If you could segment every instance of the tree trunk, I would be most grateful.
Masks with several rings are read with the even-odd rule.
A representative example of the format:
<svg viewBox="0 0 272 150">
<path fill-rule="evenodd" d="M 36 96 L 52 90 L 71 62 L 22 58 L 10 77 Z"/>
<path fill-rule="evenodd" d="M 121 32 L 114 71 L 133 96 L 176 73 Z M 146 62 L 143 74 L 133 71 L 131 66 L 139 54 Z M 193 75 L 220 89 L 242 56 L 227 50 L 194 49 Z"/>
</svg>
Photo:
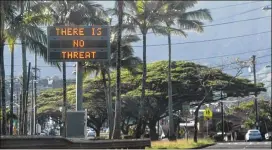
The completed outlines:
<svg viewBox="0 0 272 150">
<path fill-rule="evenodd" d="M 24 135 L 27 135 L 28 131 L 27 128 L 28 122 L 27 124 L 28 119 L 27 121 L 28 117 L 27 119 L 28 113 L 28 106 L 27 108 L 28 104 L 27 106 L 28 102 L 29 89 L 30 75 L 31 64 L 29 61 L 28 70 L 27 82 L 26 86 L 27 84 L 26 91 L 26 99 L 25 97 L 26 101 L 25 105 L 26 107 L 25 108 L 24 115 L 25 119 L 24 126 Z"/>
<path fill-rule="evenodd" d="M 27 133 L 27 112 L 26 114 L 27 110 L 27 103 L 28 99 L 27 101 L 26 96 L 27 80 L 26 82 L 27 78 L 27 67 L 26 52 L 25 41 L 23 36 L 21 36 L 22 46 L 22 56 L 23 76 L 22 78 L 23 82 L 23 91 L 22 95 L 23 101 L 23 110 L 24 114 L 23 112 L 24 118 L 23 116 L 23 121 L 24 127 L 23 125 L 24 135 L 28 134 Z"/>
<path fill-rule="evenodd" d="M 140 109 L 138 118 L 137 123 L 137 125 L 135 133 L 136 138 L 140 138 L 142 136 L 143 132 L 141 132 L 143 127 L 143 118 L 144 112 L 143 108 L 144 110 L 145 95 L 146 79 L 146 70 L 147 72 L 146 67 L 146 34 L 143 34 L 143 67 L 142 84 L 142 90 L 140 104 Z"/>
<path fill-rule="evenodd" d="M 142 82 L 142 90 L 140 104 L 140 108 L 137 123 L 135 134 L 136 138 L 140 138 L 143 133 L 141 131 L 143 127 L 143 120 L 144 110 L 145 94 L 146 78 L 146 35 L 147 31 L 146 26 L 146 8 L 144 5 L 144 26 L 142 31 L 143 37 L 143 65 Z"/>
<path fill-rule="evenodd" d="M 19 117 L 20 115 L 19 122 L 19 135 L 23 135 L 23 109 L 22 105 L 23 107 L 23 102 L 22 93 L 20 93 L 20 103 L 19 101 L 20 105 L 19 103 L 20 107 L 20 114 Z"/>
<path fill-rule="evenodd" d="M 109 117 L 111 121 L 110 120 L 109 129 L 109 138 L 111 139 L 113 132 L 114 121 L 113 118 L 114 117 L 113 112 L 112 103 L 112 99 L 111 84 L 111 79 L 110 72 L 109 68 L 107 68 L 108 82 L 108 89 L 109 105 L 109 112 L 110 112 L 108 117 Z"/>
<path fill-rule="evenodd" d="M 95 131 L 96 133 L 96 137 L 100 137 L 100 132 L 101 126 L 100 126 L 98 127 L 97 128 Z"/>
<path fill-rule="evenodd" d="M 158 140 L 158 134 L 156 132 L 156 121 L 153 120 L 149 122 L 148 126 L 150 130 L 150 136 L 151 140 Z"/>
<path fill-rule="evenodd" d="M 120 127 L 121 121 L 121 101 L 120 97 L 121 91 L 120 87 L 121 81 L 120 77 L 121 57 L 121 42 L 122 30 L 123 12 L 123 1 L 118 1 L 119 12 L 118 25 L 119 23 L 118 36 L 118 42 L 117 55 L 116 59 L 117 59 L 116 69 L 117 67 L 116 86 L 116 93 L 115 110 L 115 116 L 113 136 L 113 139 L 120 139 L 121 137 L 121 125 Z"/>
<path fill-rule="evenodd" d="M 108 89 L 109 89 L 107 85 L 106 76 L 106 70 L 103 69 L 101 72 L 103 81 L 104 91 L 106 99 L 107 117 L 108 115 L 107 119 L 108 117 L 108 124 L 110 132 L 109 131 L 109 136 L 111 139 L 112 132 L 112 128 L 110 127 L 112 123 L 111 124 L 112 119 L 110 114 L 111 112 L 110 113 L 111 109 L 110 111 L 111 103 L 109 101 L 110 97 L 109 96 Z"/>
<path fill-rule="evenodd" d="M 66 122 L 66 115 L 67 107 L 66 92 L 66 64 L 67 63 L 63 62 L 63 101 L 62 114 L 63 130 L 63 136 L 66 137 L 66 125 L 67 127 Z"/>
<path fill-rule="evenodd" d="M 172 89 L 171 72 L 171 34 L 169 30 L 168 37 L 168 42 L 169 52 L 168 56 L 169 54 L 168 67 L 168 102 L 169 124 L 169 135 L 168 139 L 171 140 L 176 140 L 176 139 L 174 131 L 173 115 L 173 111 L 172 94 Z M 170 26 L 168 25 L 167 25 L 168 27 Z"/>
<path fill-rule="evenodd" d="M 198 116 L 199 110 L 203 103 L 205 102 L 206 98 L 204 98 L 198 105 L 194 113 L 195 113 L 195 116 L 194 121 L 195 119 L 194 126 L 194 142 L 195 142 L 199 141 L 197 139 L 198 130 L 197 126 L 198 122 Z"/>
<path fill-rule="evenodd" d="M 5 93 L 6 95 L 5 91 L 6 87 L 5 89 L 5 76 L 4 59 L 4 39 L 1 39 L 1 47 L 0 52 L 1 60 L 0 58 L 1 67 L 0 65 L 1 69 L 1 101 L 2 117 L 1 131 L 1 135 L 6 135 L 7 118 L 6 109 L 6 98 Z M 3 38 L 2 34 L 1 37 L 2 38 Z"/>
<path fill-rule="evenodd" d="M 201 106 L 200 104 L 195 111 L 194 114 L 195 112 L 195 116 L 194 121 L 195 119 L 194 126 L 194 142 L 196 142 L 197 144 L 198 140 L 197 138 L 198 130 L 197 126 L 198 122 L 198 113 Z"/>
<path fill-rule="evenodd" d="M 15 44 L 11 45 L 11 84 L 10 99 L 10 114 L 13 115 L 13 97 L 14 87 L 13 89 L 14 85 L 14 45 Z M 10 120 L 10 135 L 13 135 L 13 117 L 11 117 Z"/>
<path fill-rule="evenodd" d="M 37 51 L 35 51 L 35 55 L 34 59 L 35 63 L 35 70 L 34 77 L 35 81 L 34 86 L 34 131 L 35 135 L 37 134 L 36 131 L 37 131 L 36 126 L 37 123 L 36 122 L 37 118 L 36 120 L 37 112 L 37 106 L 36 108 L 37 100 Z"/>
<path fill-rule="evenodd" d="M 5 41 L 4 36 L 4 19 L 0 19 L 1 20 L 0 27 L 1 32 L 0 33 L 1 34 L 0 37 L 0 64 L 1 80 L 0 78 L 1 83 L 0 88 L 1 86 L 1 96 L 0 105 L 2 113 L 2 117 L 0 125 L 1 126 L 0 130 L 0 135 L 5 135 L 6 133 L 6 127 L 5 129 L 7 117 L 6 114 L 6 109 L 5 104 L 6 106 L 5 97 L 5 74 L 4 57 L 4 45 Z M 4 1 L 1 1 L 1 6 L 0 4 L 1 10 L 0 8 L 1 14 L 1 18 L 5 18 L 4 11 Z"/>
</svg>

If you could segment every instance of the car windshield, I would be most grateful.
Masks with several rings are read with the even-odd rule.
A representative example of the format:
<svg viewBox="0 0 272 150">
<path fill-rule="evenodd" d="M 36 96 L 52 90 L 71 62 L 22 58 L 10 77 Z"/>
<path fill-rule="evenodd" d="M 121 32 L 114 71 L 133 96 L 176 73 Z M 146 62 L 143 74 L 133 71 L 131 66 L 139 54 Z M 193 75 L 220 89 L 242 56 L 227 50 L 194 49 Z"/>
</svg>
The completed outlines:
<svg viewBox="0 0 272 150">
<path fill-rule="evenodd" d="M 251 134 L 257 135 L 260 134 L 259 131 L 250 131 L 250 135 Z"/>
</svg>

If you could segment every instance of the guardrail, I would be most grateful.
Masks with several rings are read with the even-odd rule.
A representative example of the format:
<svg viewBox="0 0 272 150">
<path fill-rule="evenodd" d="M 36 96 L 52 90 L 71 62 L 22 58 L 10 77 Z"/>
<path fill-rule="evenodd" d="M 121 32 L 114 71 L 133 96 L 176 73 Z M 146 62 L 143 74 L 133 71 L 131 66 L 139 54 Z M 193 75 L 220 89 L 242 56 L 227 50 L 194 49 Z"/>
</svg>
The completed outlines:
<svg viewBox="0 0 272 150">
<path fill-rule="evenodd" d="M 151 143 L 150 139 L 136 139 L 114 140 L 91 140 L 72 138 L 74 139 L 68 139 L 61 137 L 56 137 L 36 136 L 1 136 L 0 147 L 0 148 L 9 149 L 33 149 L 31 148 L 40 149 L 143 149 L 146 147 L 150 147 Z"/>
</svg>

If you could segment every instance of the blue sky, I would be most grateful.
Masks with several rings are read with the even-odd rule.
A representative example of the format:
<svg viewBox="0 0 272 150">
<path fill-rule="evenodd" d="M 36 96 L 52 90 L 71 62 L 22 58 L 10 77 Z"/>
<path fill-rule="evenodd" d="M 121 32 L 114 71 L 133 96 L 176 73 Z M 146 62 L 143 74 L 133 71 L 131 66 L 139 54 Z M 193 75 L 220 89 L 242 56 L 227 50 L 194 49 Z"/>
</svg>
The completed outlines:
<svg viewBox="0 0 272 150">
<path fill-rule="evenodd" d="M 184 37 L 176 36 L 172 36 L 172 43 L 177 43 L 193 41 L 197 41 L 213 39 L 237 36 L 255 33 L 267 31 L 270 33 L 266 33 L 257 35 L 231 39 L 209 42 L 204 42 L 191 44 L 173 45 L 172 48 L 172 60 L 190 60 L 199 58 L 233 54 L 243 52 L 247 52 L 267 48 L 271 48 L 271 22 L 271 18 L 263 18 L 261 19 L 243 22 L 239 22 L 231 24 L 206 27 L 204 33 L 200 34 L 188 32 L 189 36 L 185 39 Z M 202 1 L 196 5 L 195 9 L 206 8 L 210 9 L 214 21 L 206 24 L 217 24 L 225 22 L 229 22 L 261 17 L 267 16 L 271 16 L 271 11 L 262 11 L 261 6 L 271 5 L 271 1 L 262 1 L 258 2 L 254 1 L 210 1 Z M 261 71 L 266 65 L 271 63 L 271 49 L 264 51 L 255 52 L 227 57 L 216 58 L 212 59 L 205 59 L 194 62 L 214 66 L 228 63 L 238 57 L 242 60 L 250 58 L 254 54 L 258 57 L 263 56 L 265 57 L 257 58 L 257 63 L 261 63 L 257 67 L 257 71 Z M 168 56 L 168 47 L 166 46 L 148 47 L 147 50 L 147 61 L 152 62 L 160 60 L 167 60 Z M 38 61 L 38 66 L 41 70 L 41 77 L 54 76 L 58 76 L 62 77 L 62 73 L 55 68 L 46 64 L 41 57 Z M 19 45 L 15 47 L 15 76 L 20 75 L 22 71 L 21 66 L 22 63 L 20 46 Z M 152 34 L 148 34 L 147 39 L 147 45 L 166 44 L 167 44 L 167 37 L 161 36 L 156 36 Z M 6 75 L 10 75 L 10 54 L 7 46 L 6 45 L 4 57 L 6 68 Z M 72 67 L 73 63 L 68 63 L 67 74 L 68 79 L 76 77 L 71 72 L 75 69 Z M 102 4 L 106 8 L 114 7 L 114 1 L 99 1 L 98 3 Z M 135 55 L 142 58 L 142 47 L 135 47 Z M 34 54 L 28 53 L 27 60 L 34 64 Z M 246 4 L 223 8 L 220 8 L 229 5 L 241 4 L 244 3 L 249 3 Z M 135 46 L 142 46 L 142 41 L 132 44 Z M 248 75 L 247 70 L 245 70 L 244 76 Z M 225 71 L 229 73 L 234 73 L 234 71 Z"/>
</svg>

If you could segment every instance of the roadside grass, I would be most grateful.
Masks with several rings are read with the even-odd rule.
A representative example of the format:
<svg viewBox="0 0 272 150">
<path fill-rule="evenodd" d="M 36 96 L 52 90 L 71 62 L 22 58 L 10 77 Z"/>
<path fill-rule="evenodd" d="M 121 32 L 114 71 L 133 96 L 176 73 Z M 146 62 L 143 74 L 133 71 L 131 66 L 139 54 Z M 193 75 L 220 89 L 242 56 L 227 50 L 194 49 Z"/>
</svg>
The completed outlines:
<svg viewBox="0 0 272 150">
<path fill-rule="evenodd" d="M 194 139 L 188 139 L 188 142 L 187 139 L 180 139 L 182 140 L 172 141 L 157 141 L 151 142 L 151 148 L 145 148 L 148 149 L 191 149 L 200 147 L 212 144 L 216 143 L 215 142 L 215 141 L 211 139 L 198 139 L 198 142 L 196 143 L 192 140 Z"/>
</svg>

